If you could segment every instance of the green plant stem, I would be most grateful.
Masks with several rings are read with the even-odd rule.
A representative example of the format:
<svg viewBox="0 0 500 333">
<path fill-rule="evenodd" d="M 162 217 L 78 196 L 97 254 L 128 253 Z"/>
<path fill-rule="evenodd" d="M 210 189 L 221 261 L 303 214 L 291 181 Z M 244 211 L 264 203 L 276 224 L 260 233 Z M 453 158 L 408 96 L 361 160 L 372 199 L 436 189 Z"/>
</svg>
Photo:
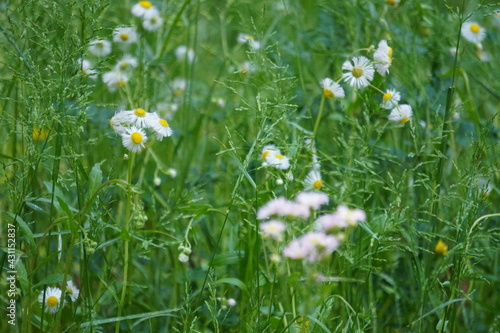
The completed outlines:
<svg viewBox="0 0 500 333">
<path fill-rule="evenodd" d="M 118 310 L 117 317 L 121 317 L 122 312 L 125 301 L 126 292 L 127 286 L 128 273 L 129 259 L 129 237 L 128 235 L 129 231 L 129 227 L 131 208 L 132 194 L 129 188 L 127 192 L 127 198 L 125 220 L 125 231 L 127 235 L 124 240 L 124 270 L 122 288 L 119 307 Z M 128 184 L 131 184 L 132 178 L 132 171 L 135 154 L 132 152 L 128 160 L 127 180 Z M 116 321 L 115 333 L 119 333 L 120 329 L 120 321 Z"/>
<path fill-rule="evenodd" d="M 321 120 L 324 107 L 325 96 L 323 94 L 322 97 L 320 104 L 318 115 L 316 119 L 316 120 L 312 136 L 311 145 L 311 149 L 313 149 L 314 145 L 315 139 L 319 125 L 320 121 Z"/>
</svg>

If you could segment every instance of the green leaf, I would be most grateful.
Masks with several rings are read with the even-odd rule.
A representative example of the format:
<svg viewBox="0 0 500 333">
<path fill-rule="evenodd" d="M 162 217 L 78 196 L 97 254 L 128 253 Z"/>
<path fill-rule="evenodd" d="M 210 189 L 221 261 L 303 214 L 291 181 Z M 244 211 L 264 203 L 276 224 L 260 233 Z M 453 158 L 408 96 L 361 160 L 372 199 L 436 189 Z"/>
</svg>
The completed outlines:
<svg viewBox="0 0 500 333">
<path fill-rule="evenodd" d="M 20 216 L 16 214 L 16 215 L 9 212 L 6 212 L 6 214 L 13 218 L 17 223 L 20 233 L 23 239 L 27 242 L 29 246 L 33 249 L 35 248 L 35 245 L 33 233 L 27 224 Z"/>
<path fill-rule="evenodd" d="M 78 231 L 75 224 L 72 212 L 69 206 L 63 198 L 58 197 L 56 198 L 61 208 L 67 215 L 69 219 L 68 220 L 68 225 L 70 230 L 74 237 L 77 237 L 78 233 Z"/>
<path fill-rule="evenodd" d="M 215 282 L 216 286 L 218 284 L 222 284 L 224 283 L 233 285 L 239 288 L 246 293 L 248 293 L 248 289 L 245 283 L 244 283 L 240 280 L 236 278 L 223 278 L 216 281 Z"/>
<path fill-rule="evenodd" d="M 58 274 L 54 274 L 50 275 L 43 279 L 38 283 L 33 286 L 33 289 L 35 289 L 44 285 L 53 285 L 60 282 L 64 281 L 64 278 L 65 274 L 57 273 Z M 66 281 L 71 280 L 71 276 L 66 274 Z"/>
<path fill-rule="evenodd" d="M 229 252 L 221 254 L 215 256 L 212 263 L 212 266 L 222 266 L 234 264 L 240 261 L 243 257 L 243 251 L 232 251 L 234 252 Z"/>
<path fill-rule="evenodd" d="M 17 279 L 19 282 L 23 294 L 27 294 L 29 286 L 28 277 L 27 271 L 22 260 L 19 260 L 16 264 Z"/>
<path fill-rule="evenodd" d="M 88 185 L 88 189 L 86 195 L 86 200 L 89 200 L 91 197 L 98 189 L 101 186 L 103 177 L 102 171 L 100 167 L 100 163 L 96 163 L 93 167 L 89 175 Z"/>
</svg>

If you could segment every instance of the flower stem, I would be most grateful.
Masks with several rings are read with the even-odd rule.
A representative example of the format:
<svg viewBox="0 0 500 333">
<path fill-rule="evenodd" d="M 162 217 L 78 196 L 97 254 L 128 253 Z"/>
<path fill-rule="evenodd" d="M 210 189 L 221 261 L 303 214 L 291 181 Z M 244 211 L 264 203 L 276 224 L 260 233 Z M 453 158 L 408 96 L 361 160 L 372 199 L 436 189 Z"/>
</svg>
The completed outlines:
<svg viewBox="0 0 500 333">
<path fill-rule="evenodd" d="M 119 307 L 118 310 L 117 317 L 121 317 L 122 312 L 125 301 L 126 292 L 127 286 L 128 275 L 129 257 L 129 239 L 128 235 L 129 231 L 129 224 L 131 207 L 131 203 L 132 195 L 130 189 L 127 192 L 126 210 L 125 217 L 125 231 L 126 235 L 124 239 L 124 268 L 122 288 Z M 133 159 L 134 161 L 135 154 L 132 152 L 128 160 L 127 181 L 128 184 L 131 185 L 132 177 Z M 116 321 L 115 333 L 119 333 L 120 329 L 120 321 Z"/>
<path fill-rule="evenodd" d="M 312 137 L 311 144 L 311 150 L 313 146 L 314 148 L 314 143 L 317 132 L 322 115 L 324 107 L 325 96 L 323 94 L 321 100 L 318 115 L 315 124 Z"/>
</svg>

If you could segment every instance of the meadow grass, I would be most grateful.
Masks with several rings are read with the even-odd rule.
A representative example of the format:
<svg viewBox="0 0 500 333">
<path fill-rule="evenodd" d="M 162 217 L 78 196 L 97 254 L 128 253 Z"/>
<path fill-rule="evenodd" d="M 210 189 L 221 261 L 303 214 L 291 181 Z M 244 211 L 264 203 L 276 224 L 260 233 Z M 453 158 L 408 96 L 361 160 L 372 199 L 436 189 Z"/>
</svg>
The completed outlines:
<svg viewBox="0 0 500 333">
<path fill-rule="evenodd" d="M 499 261 L 499 99 L 500 4 L 493 1 L 261 1 L 99 1 L 14 0 L 0 3 L 0 127 L 5 135 L 0 138 L 1 332 L 500 332 Z M 132 113 L 145 109 L 147 121 L 166 120 L 173 133 L 141 128 Z M 399 106 L 381 107 L 388 88 L 396 90 L 413 115 L 398 117 Z M 383 64 L 391 67 L 382 75 L 378 70 L 358 89 L 349 85 L 343 72 L 356 78 Z M 360 73 L 346 68 L 345 62 L 362 55 L 371 61 Z M 388 60 L 374 60 L 384 39 L 391 48 Z M 343 92 L 330 95 L 324 84 L 325 77 L 339 83 Z M 9 294 L 11 270 L 16 272 L 16 293 Z M 477 39 L 485 29 L 485 38 L 475 43 L 461 30 L 463 26 Z M 12 299 L 15 303 L 15 321 L 7 316 Z M 301 194 L 315 202 L 304 209 Z M 15 260 L 11 255 L 9 239 L 15 239 Z M 330 229 L 321 223 L 339 223 Z"/>
</svg>

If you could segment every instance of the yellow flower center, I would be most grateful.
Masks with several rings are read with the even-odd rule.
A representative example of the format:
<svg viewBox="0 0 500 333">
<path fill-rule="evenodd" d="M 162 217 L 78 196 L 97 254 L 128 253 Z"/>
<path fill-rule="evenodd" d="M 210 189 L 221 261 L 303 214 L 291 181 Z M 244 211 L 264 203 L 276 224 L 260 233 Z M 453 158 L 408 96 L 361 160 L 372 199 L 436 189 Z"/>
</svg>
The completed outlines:
<svg viewBox="0 0 500 333">
<path fill-rule="evenodd" d="M 383 96 L 383 101 L 387 101 L 391 99 L 392 95 L 392 93 L 388 92 L 386 92 Z"/>
<path fill-rule="evenodd" d="M 434 249 L 434 251 L 437 255 L 438 254 L 445 256 L 448 254 L 448 246 L 440 239 L 436 245 Z"/>
<path fill-rule="evenodd" d="M 390 5 L 395 5 L 396 3 L 396 1 L 394 0 L 385 0 L 386 3 Z"/>
<path fill-rule="evenodd" d="M 162 126 L 165 127 L 169 127 L 169 125 L 167 121 L 163 119 L 160 119 L 159 121 Z"/>
<path fill-rule="evenodd" d="M 392 63 L 393 51 L 392 47 L 388 47 L 388 61 L 390 65 Z"/>
<path fill-rule="evenodd" d="M 176 91 L 175 89 L 173 93 L 174 95 L 175 96 L 180 96 L 182 93 L 183 92 L 182 89 L 176 89 Z"/>
<path fill-rule="evenodd" d="M 128 34 L 124 33 L 123 33 L 121 34 L 120 35 L 120 39 L 124 40 L 122 41 L 127 41 L 129 38 Z"/>
<path fill-rule="evenodd" d="M 140 144 L 142 142 L 143 138 L 143 137 L 140 133 L 136 132 L 135 132 L 131 134 L 131 139 L 134 144 Z"/>
<path fill-rule="evenodd" d="M 322 180 L 316 180 L 315 182 L 314 180 L 313 186 L 314 188 L 319 189 L 321 188 L 323 183 Z"/>
<path fill-rule="evenodd" d="M 267 150 L 263 152 L 262 155 L 262 160 L 266 160 L 266 158 L 269 154 L 271 152 Z"/>
<path fill-rule="evenodd" d="M 140 0 L 139 5 L 142 7 L 146 9 L 148 9 L 152 7 L 152 3 L 149 1 L 141 1 Z"/>
<path fill-rule="evenodd" d="M 327 88 L 323 89 L 324 96 L 327 98 L 332 98 L 334 97 L 334 93 L 329 89 L 325 89 Z"/>
<path fill-rule="evenodd" d="M 54 307 L 58 304 L 58 300 L 57 297 L 53 296 L 51 296 L 47 298 L 47 303 L 50 307 Z"/>
<path fill-rule="evenodd" d="M 126 70 L 128 68 L 129 64 L 126 62 L 121 62 L 119 68 L 122 70 Z"/>
<path fill-rule="evenodd" d="M 146 112 L 145 110 L 141 108 L 138 108 L 134 110 L 134 114 L 139 117 L 144 117 L 146 116 Z"/>
<path fill-rule="evenodd" d="M 400 124 L 404 124 L 408 122 L 410 119 L 409 117 L 404 117 L 406 118 L 403 118 L 400 120 L 399 121 Z"/>
<path fill-rule="evenodd" d="M 351 72 L 354 77 L 357 78 L 361 78 L 359 77 L 363 76 L 363 69 L 356 67 L 354 67 Z"/>
<path fill-rule="evenodd" d="M 158 22 L 158 18 L 154 16 L 154 18 L 153 16 L 150 20 L 150 23 L 154 25 L 155 24 Z"/>
<path fill-rule="evenodd" d="M 476 34 L 479 33 L 481 28 L 480 27 L 478 24 L 472 24 L 470 27 L 470 31 Z"/>
<path fill-rule="evenodd" d="M 117 86 L 121 87 L 125 86 L 126 82 L 124 80 L 120 80 L 117 82 Z"/>
<path fill-rule="evenodd" d="M 279 159 L 284 159 L 284 156 L 280 154 L 276 154 L 275 157 Z"/>
</svg>

